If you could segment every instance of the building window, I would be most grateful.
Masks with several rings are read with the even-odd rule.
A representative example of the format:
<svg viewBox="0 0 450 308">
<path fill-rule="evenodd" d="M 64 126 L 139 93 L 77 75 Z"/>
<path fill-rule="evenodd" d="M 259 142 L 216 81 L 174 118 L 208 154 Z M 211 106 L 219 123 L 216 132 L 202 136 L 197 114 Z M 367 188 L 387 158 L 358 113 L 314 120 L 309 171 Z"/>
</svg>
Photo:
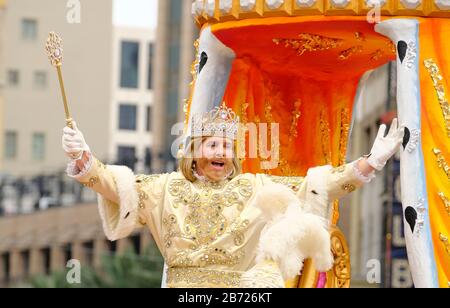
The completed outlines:
<svg viewBox="0 0 450 308">
<path fill-rule="evenodd" d="M 21 252 L 21 257 L 22 261 L 23 271 L 24 277 L 22 278 L 26 278 L 29 277 L 30 271 L 30 251 L 28 250 Z"/>
<path fill-rule="evenodd" d="M 8 74 L 7 78 L 8 80 L 8 84 L 11 86 L 18 86 L 20 81 L 20 76 L 19 71 L 15 70 L 11 70 L 7 72 L 9 73 Z"/>
<path fill-rule="evenodd" d="M 130 130 L 135 131 L 137 128 L 137 105 L 121 104 L 119 107 L 119 129 L 122 130 Z"/>
<path fill-rule="evenodd" d="M 47 73 L 43 71 L 36 71 L 34 74 L 34 84 L 35 88 L 40 89 L 45 89 L 47 86 Z"/>
<path fill-rule="evenodd" d="M 33 160 L 44 160 L 45 156 L 45 135 L 42 133 L 35 133 L 34 135 L 33 133 L 32 146 L 32 156 Z"/>
<path fill-rule="evenodd" d="M 94 243 L 93 241 L 89 241 L 82 244 L 86 264 L 90 266 L 94 265 Z"/>
<path fill-rule="evenodd" d="M 145 172 L 148 174 L 152 174 L 152 153 L 151 148 L 147 147 L 145 150 L 144 163 Z"/>
<path fill-rule="evenodd" d="M 13 159 L 17 157 L 17 133 L 15 132 L 6 132 L 5 137 L 5 158 L 8 159 Z"/>
<path fill-rule="evenodd" d="M 7 284 L 10 280 L 10 274 L 11 270 L 10 265 L 11 265 L 10 255 L 9 253 L 5 253 L 1 255 L 2 267 L 4 268 L 0 269 L 3 271 L 4 277 L 4 282 L 7 282 Z"/>
<path fill-rule="evenodd" d="M 32 19 L 23 19 L 22 22 L 22 38 L 25 40 L 36 40 L 38 31 L 37 28 L 37 21 Z"/>
<path fill-rule="evenodd" d="M 151 128 L 152 116 L 152 108 L 151 106 L 147 106 L 146 111 L 146 131 L 149 132 L 151 131 L 152 127 Z"/>
<path fill-rule="evenodd" d="M 43 269 L 44 274 L 49 275 L 51 271 L 51 249 L 48 247 L 41 249 L 41 257 Z"/>
<path fill-rule="evenodd" d="M 141 238 L 140 234 L 136 234 L 138 235 L 131 236 L 130 240 L 131 240 L 133 248 L 135 254 L 140 255 L 142 251 L 141 250 Z"/>
<path fill-rule="evenodd" d="M 139 56 L 139 43 L 133 42 L 129 42 L 123 41 L 121 47 L 121 81 L 120 86 L 123 88 L 138 88 Z"/>
<path fill-rule="evenodd" d="M 128 167 L 133 170 L 135 169 L 135 164 L 137 160 L 136 155 L 136 151 L 135 147 L 129 147 L 119 146 L 118 149 L 118 161 L 119 165 L 123 165 Z"/>
<path fill-rule="evenodd" d="M 73 259 L 73 248 L 71 243 L 69 243 L 63 246 L 65 261 L 66 265 L 67 263 L 67 262 Z"/>
<path fill-rule="evenodd" d="M 147 85 L 148 89 L 153 89 L 153 80 L 152 76 L 153 72 L 153 65 L 154 49 L 154 45 L 155 44 L 151 43 L 149 45 L 149 51 L 148 62 L 149 60 L 148 67 L 148 80 Z"/>
<path fill-rule="evenodd" d="M 106 243 L 108 247 L 109 252 L 113 254 L 115 254 L 117 251 L 117 241 L 111 242 L 113 241 L 107 241 Z"/>
</svg>

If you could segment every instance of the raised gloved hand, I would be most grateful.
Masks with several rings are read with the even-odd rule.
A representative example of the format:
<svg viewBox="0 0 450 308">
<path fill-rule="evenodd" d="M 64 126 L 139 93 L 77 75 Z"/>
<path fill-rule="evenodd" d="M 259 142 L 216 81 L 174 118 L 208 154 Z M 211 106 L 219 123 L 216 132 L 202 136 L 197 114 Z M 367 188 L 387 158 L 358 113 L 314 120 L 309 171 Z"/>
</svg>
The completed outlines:
<svg viewBox="0 0 450 308">
<path fill-rule="evenodd" d="M 394 119 L 388 134 L 385 138 L 385 133 L 387 128 L 386 125 L 382 125 L 379 130 L 377 137 L 374 144 L 370 155 L 367 160 L 367 163 L 375 169 L 381 171 L 385 166 L 388 160 L 397 152 L 398 152 L 403 142 L 405 132 L 405 128 L 404 124 L 399 127 L 397 119 Z"/>
<path fill-rule="evenodd" d="M 84 136 L 78 128 L 75 120 L 72 124 L 74 129 L 66 126 L 63 130 L 62 143 L 62 147 L 68 157 L 72 160 L 78 160 L 82 158 L 84 152 L 90 152 L 90 148 L 85 141 Z"/>
</svg>

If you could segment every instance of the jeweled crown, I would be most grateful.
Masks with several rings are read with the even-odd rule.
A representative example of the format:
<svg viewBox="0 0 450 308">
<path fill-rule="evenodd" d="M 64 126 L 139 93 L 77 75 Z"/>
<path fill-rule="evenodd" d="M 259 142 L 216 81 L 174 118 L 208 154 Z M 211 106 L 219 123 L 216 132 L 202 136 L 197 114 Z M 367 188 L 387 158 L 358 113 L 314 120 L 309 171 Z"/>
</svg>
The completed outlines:
<svg viewBox="0 0 450 308">
<path fill-rule="evenodd" d="M 191 136 L 192 138 L 197 137 L 209 137 L 213 136 L 226 137 L 233 140 L 237 140 L 238 129 L 240 120 L 234 111 L 223 103 L 220 107 L 215 108 L 209 112 L 202 114 L 194 115 Z"/>
</svg>

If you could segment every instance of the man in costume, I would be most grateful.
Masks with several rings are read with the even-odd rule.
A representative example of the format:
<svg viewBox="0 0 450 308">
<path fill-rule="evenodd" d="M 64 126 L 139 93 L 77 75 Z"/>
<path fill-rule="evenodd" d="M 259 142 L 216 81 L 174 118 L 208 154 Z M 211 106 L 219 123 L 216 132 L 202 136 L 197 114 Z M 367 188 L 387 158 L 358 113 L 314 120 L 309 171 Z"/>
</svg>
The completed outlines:
<svg viewBox="0 0 450 308">
<path fill-rule="evenodd" d="M 148 226 L 168 266 L 167 283 L 168 287 L 283 287 L 285 281 L 296 276 L 301 272 L 304 259 L 311 258 L 317 271 L 327 271 L 333 266 L 328 229 L 328 221 L 332 201 L 340 198 L 369 182 L 375 177 L 375 172 L 382 170 L 386 163 L 399 149 L 404 137 L 404 127 L 393 121 L 389 133 L 385 137 L 386 125 L 381 127 L 370 154 L 354 162 L 338 168 L 327 166 L 310 169 L 305 178 L 276 177 L 260 174 L 241 174 L 241 167 L 236 152 L 236 147 L 239 119 L 232 110 L 223 105 L 208 113 L 199 115 L 192 125 L 189 142 L 179 162 L 179 171 L 170 174 L 150 175 L 134 175 L 128 167 L 103 165 L 93 154 L 75 123 L 73 129 L 64 127 L 62 141 L 63 149 L 71 160 L 67 169 L 68 175 L 98 193 L 98 204 L 105 234 L 112 241 L 127 237 L 138 227 Z"/>
</svg>

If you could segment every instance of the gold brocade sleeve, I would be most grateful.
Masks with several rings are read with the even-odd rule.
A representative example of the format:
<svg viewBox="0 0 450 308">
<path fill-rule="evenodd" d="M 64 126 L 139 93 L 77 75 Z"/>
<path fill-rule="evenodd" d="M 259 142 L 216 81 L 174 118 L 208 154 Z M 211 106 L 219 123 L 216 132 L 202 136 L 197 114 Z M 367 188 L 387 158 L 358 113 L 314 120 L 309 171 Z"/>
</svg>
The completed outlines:
<svg viewBox="0 0 450 308">
<path fill-rule="evenodd" d="M 282 184 L 292 189 L 303 203 L 305 209 L 310 212 L 329 220 L 331 216 L 331 208 L 330 204 L 335 200 L 342 198 L 346 195 L 356 190 L 365 184 L 364 179 L 367 183 L 372 178 L 363 179 L 354 167 L 355 162 L 336 168 L 329 166 L 325 166 L 309 169 L 306 177 L 285 177 L 267 176 L 264 185 L 272 183 Z"/>
<path fill-rule="evenodd" d="M 124 166 L 115 166 L 105 165 L 91 154 L 89 161 L 86 165 L 85 169 L 80 172 L 74 171 L 74 167 L 69 165 L 68 171 L 68 175 L 87 187 L 95 191 L 98 195 L 98 206 L 103 225 L 104 232 L 107 238 L 112 241 L 127 237 L 137 228 L 146 224 L 147 214 L 144 210 L 147 208 L 151 208 L 159 202 L 154 198 L 149 198 L 148 190 L 153 188 L 147 185 L 145 191 L 142 188 L 144 184 L 148 184 L 150 178 L 155 178 L 158 176 L 135 176 L 133 172 L 128 168 Z"/>
<path fill-rule="evenodd" d="M 328 197 L 330 201 L 340 199 L 362 187 L 366 183 L 361 180 L 361 175 L 358 175 L 358 171 L 356 170 L 355 163 L 350 163 L 343 166 L 332 169 L 329 173 L 327 177 L 327 187 Z"/>
</svg>

